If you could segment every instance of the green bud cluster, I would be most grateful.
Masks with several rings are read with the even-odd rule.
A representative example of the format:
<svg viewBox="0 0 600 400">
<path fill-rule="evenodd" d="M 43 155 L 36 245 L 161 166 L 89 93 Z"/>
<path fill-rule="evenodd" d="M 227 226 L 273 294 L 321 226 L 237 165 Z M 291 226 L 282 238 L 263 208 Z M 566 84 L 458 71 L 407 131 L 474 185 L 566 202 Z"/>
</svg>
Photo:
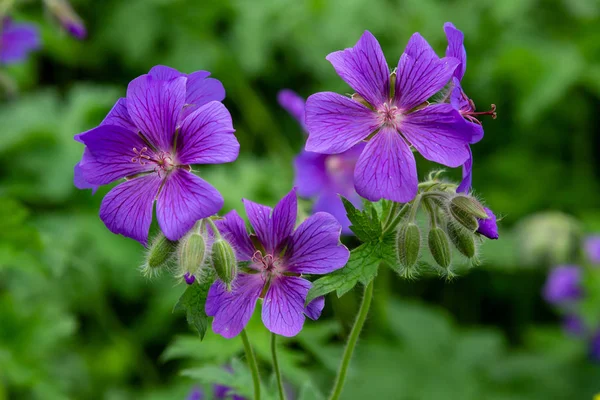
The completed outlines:
<svg viewBox="0 0 600 400">
<path fill-rule="evenodd" d="M 211 252 L 211 263 L 217 275 L 226 285 L 228 290 L 231 291 L 231 285 L 237 276 L 237 262 L 234 251 L 230 243 L 219 237 L 213 244 Z"/>
<path fill-rule="evenodd" d="M 142 267 L 142 273 L 145 275 L 150 277 L 155 276 L 170 265 L 176 251 L 177 243 L 169 240 L 160 232 L 152 241 L 148 248 L 144 265 Z"/>
<path fill-rule="evenodd" d="M 180 242 L 178 249 L 179 273 L 180 276 L 187 274 L 195 276 L 205 263 L 207 255 L 207 247 L 204 232 L 190 231 Z"/>
</svg>

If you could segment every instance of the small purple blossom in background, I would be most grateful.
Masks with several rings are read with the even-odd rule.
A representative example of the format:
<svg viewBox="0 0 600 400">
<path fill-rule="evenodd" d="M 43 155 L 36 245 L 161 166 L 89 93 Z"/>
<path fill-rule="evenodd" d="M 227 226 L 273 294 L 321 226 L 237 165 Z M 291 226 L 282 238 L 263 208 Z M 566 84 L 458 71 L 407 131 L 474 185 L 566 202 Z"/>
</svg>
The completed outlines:
<svg viewBox="0 0 600 400">
<path fill-rule="evenodd" d="M 590 236 L 585 239 L 584 246 L 586 255 L 590 262 L 594 264 L 600 264 L 600 235 L 596 235 L 594 236 Z"/>
<path fill-rule="evenodd" d="M 456 59 L 447 57 L 440 59 L 421 35 L 414 33 L 399 61 L 396 71 L 392 77 L 379 43 L 370 32 L 366 31 L 354 47 L 332 53 L 327 56 L 336 71 L 357 93 L 350 98 L 332 92 L 322 92 L 310 96 L 306 105 L 306 123 L 309 133 L 306 150 L 326 154 L 339 154 L 366 140 L 367 144 L 359 157 L 354 174 L 355 187 L 359 195 L 371 201 L 386 199 L 398 202 L 408 202 L 416 196 L 418 181 L 415 160 L 411 150 L 411 145 L 427 159 L 451 167 L 457 167 L 465 163 L 469 157 L 468 144 L 475 140 L 472 127 L 451 104 L 429 104 L 426 100 L 444 88 L 461 62 Z"/>
<path fill-rule="evenodd" d="M 574 314 L 569 314 L 564 317 L 562 324 L 564 331 L 572 335 L 576 336 L 580 336 L 584 334 L 586 329 L 584 324 L 580 317 Z"/>
<path fill-rule="evenodd" d="M 246 400 L 246 398 L 232 393 L 232 389 L 229 387 L 221 385 L 214 385 L 213 400 Z M 190 393 L 186 399 L 187 400 L 204 400 L 205 398 L 203 390 L 199 388 L 194 388 Z"/>
<path fill-rule="evenodd" d="M 85 39 L 87 35 L 87 31 L 83 22 L 81 19 L 73 9 L 67 0 L 44 0 L 47 8 L 54 17 L 59 21 L 61 25 L 69 34 L 78 39 L 81 40 Z"/>
<path fill-rule="evenodd" d="M 543 292 L 545 300 L 551 304 L 558 305 L 580 299 L 582 292 L 581 282 L 582 276 L 581 270 L 578 266 L 572 265 L 562 265 L 554 268 L 550 273 L 547 279 Z"/>
<path fill-rule="evenodd" d="M 342 224 L 342 234 L 353 234 L 349 228 L 350 223 L 339 194 L 344 196 L 358 208 L 362 207 L 361 200 L 354 188 L 354 169 L 360 155 L 364 148 L 364 143 L 360 143 L 350 149 L 340 154 L 331 155 L 315 153 L 304 150 L 297 156 L 294 162 L 295 170 L 295 185 L 299 196 L 309 198 L 317 198 L 313 208 L 313 212 L 326 212 L 331 214 Z M 290 90 L 281 90 L 278 95 L 279 104 L 291 114 L 300 124 L 305 131 L 305 100 Z"/>
<path fill-rule="evenodd" d="M 592 336 L 591 340 L 589 350 L 590 348 L 590 356 L 595 360 L 600 361 L 600 330 L 599 330 Z"/>
<path fill-rule="evenodd" d="M 134 79 L 128 86 L 126 98 L 121 98 L 98 127 L 78 135 L 74 138 L 86 145 L 82 159 L 75 167 L 75 185 L 80 188 L 93 188 L 125 178 L 124 182 L 112 189 L 103 200 L 99 216 L 110 230 L 146 244 L 155 200 L 157 220 L 162 231 L 169 240 L 179 240 L 199 219 L 214 215 L 223 206 L 223 198 L 215 188 L 192 172 L 191 164 L 216 164 L 234 161 L 238 157 L 239 143 L 235 137 L 230 114 L 221 101 L 225 95 L 223 87 L 218 80 L 207 78 L 211 73 L 200 71 L 187 75 L 168 67 L 156 66 L 147 74 Z"/>
<path fill-rule="evenodd" d="M 457 59 L 460 63 L 454 71 L 452 79 L 452 87 L 446 100 L 467 120 L 474 132 L 472 139 L 470 143 L 475 143 L 482 139 L 484 134 L 483 128 L 478 118 L 480 115 L 490 115 L 496 119 L 495 105 L 494 104 L 489 112 L 476 112 L 474 101 L 467 97 L 463 90 L 460 83 L 464 76 L 466 69 L 467 59 L 463 33 L 459 30 L 451 23 L 448 22 L 444 24 L 444 29 L 447 39 L 448 44 L 445 55 Z M 457 192 L 467 193 L 470 190 L 472 182 L 472 169 L 473 161 L 470 146 L 467 146 L 469 157 L 463 166 L 463 178 L 461 183 L 457 189 Z"/>
<path fill-rule="evenodd" d="M 329 273 L 343 267 L 349 258 L 349 250 L 339 242 L 341 226 L 330 214 L 320 212 L 311 216 L 294 230 L 297 214 L 297 194 L 292 190 L 273 209 L 244 199 L 245 209 L 254 231 L 253 236 L 247 233 L 244 222 L 236 211 L 229 212 L 224 219 L 216 222 L 221 234 L 233 245 L 238 261 L 249 262 L 249 272 L 240 271 L 229 292 L 223 281 L 217 280 L 210 288 L 206 304 L 206 314 L 214 317 L 212 328 L 215 332 L 227 338 L 232 338 L 241 332 L 252 316 L 258 299 L 263 297 L 262 316 L 263 323 L 271 332 L 284 336 L 295 336 L 302 329 L 306 316 L 314 320 L 318 319 L 324 306 L 324 297 L 317 298 L 305 307 L 306 297 L 312 283 L 304 278 L 303 274 L 319 275 Z"/>
<path fill-rule="evenodd" d="M 485 219 L 478 219 L 479 226 L 476 232 L 490 239 L 498 239 L 499 237 L 497 223 L 497 219 L 494 213 L 489 208 L 485 207 L 484 208 L 489 218 Z"/>
<path fill-rule="evenodd" d="M 0 64 L 11 64 L 23 62 L 32 51 L 38 50 L 41 46 L 41 41 L 39 31 L 36 25 L 28 23 L 16 23 L 9 17 L 5 17 L 0 22 Z"/>
</svg>

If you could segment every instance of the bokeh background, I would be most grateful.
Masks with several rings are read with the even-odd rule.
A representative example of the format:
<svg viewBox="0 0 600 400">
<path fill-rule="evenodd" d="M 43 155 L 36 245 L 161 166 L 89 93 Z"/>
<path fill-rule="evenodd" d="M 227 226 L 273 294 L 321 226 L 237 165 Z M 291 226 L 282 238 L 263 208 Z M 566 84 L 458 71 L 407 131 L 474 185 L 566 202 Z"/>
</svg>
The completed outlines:
<svg viewBox="0 0 600 400">
<path fill-rule="evenodd" d="M 240 158 L 233 164 L 202 168 L 200 173 L 224 194 L 227 209 L 240 207 L 242 197 L 273 205 L 293 184 L 292 160 L 304 143 L 299 125 L 276 104 L 277 91 L 289 87 L 305 97 L 319 90 L 350 91 L 325 59 L 327 53 L 353 45 L 366 28 L 378 37 L 390 64 L 394 65 L 412 33 L 419 30 L 442 55 L 446 45 L 442 25 L 449 20 L 465 33 L 469 67 L 462 85 L 481 110 L 495 102 L 499 119 L 484 121 L 486 136 L 474 149 L 474 189 L 501 217 L 501 240 L 483 245 L 483 265 L 451 283 L 436 279 L 404 282 L 386 270 L 377 282 L 373 309 L 353 363 L 344 399 L 496 399 L 590 399 L 600 391 L 600 365 L 589 357 L 587 343 L 562 333 L 559 314 L 540 296 L 549 268 L 560 262 L 582 263 L 581 237 L 600 230 L 600 3 L 595 0 L 386 0 L 262 0 L 187 1 L 183 0 L 72 0 L 73 5 L 88 26 L 89 39 L 77 42 L 50 22 L 37 1 L 26 2 L 14 18 L 39 22 L 45 47 L 23 64 L 2 68 L 2 72 L 16 81 L 21 93 L 0 102 L 0 399 L 183 399 L 198 381 L 178 374 L 182 369 L 225 364 L 242 352 L 239 338 L 228 341 L 210 332 L 202 343 L 173 306 L 184 289 L 168 273 L 150 281 L 139 274 L 145 251 L 137 242 L 111 234 L 97 217 L 100 202 L 108 187 L 95 194 L 73 188 L 73 168 L 83 150 L 72 136 L 97 125 L 133 78 L 162 63 L 186 72 L 206 69 L 224 84 L 241 148 Z M 343 342 L 360 295 L 359 290 L 336 300 L 331 295 L 320 323 L 308 322 L 300 336 L 286 341 L 281 357 L 284 375 L 291 388 L 299 388 L 309 379 L 324 393 L 331 384 Z M 256 320 L 249 329 L 267 378 L 269 371 L 268 334 Z M 421 177 L 433 166 L 421 159 L 418 166 Z M 459 169 L 447 173 L 459 180 Z"/>
</svg>

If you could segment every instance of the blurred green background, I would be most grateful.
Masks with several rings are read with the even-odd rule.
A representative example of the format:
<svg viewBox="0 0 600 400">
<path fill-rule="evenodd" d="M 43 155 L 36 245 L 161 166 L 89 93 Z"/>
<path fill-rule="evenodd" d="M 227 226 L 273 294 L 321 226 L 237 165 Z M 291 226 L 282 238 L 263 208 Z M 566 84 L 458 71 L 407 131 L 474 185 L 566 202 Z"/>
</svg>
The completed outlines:
<svg viewBox="0 0 600 400">
<path fill-rule="evenodd" d="M 225 364 L 242 351 L 239 338 L 228 341 L 210 332 L 202 343 L 173 306 L 184 289 L 168 273 L 149 281 L 136 268 L 143 263 L 144 249 L 132 240 L 110 234 L 96 215 L 106 187 L 95 195 L 72 187 L 72 171 L 83 150 L 71 137 L 98 124 L 118 97 L 124 96 L 127 82 L 160 63 L 188 72 L 206 69 L 224 84 L 241 148 L 240 158 L 233 164 L 202 168 L 200 173 L 224 194 L 227 209 L 240 208 L 242 196 L 271 205 L 292 187 L 292 160 L 305 139 L 297 123 L 276 104 L 276 93 L 289 87 L 305 97 L 319 90 L 350 91 L 324 57 L 330 52 L 352 46 L 366 28 L 378 38 L 393 67 L 412 33 L 419 30 L 442 55 L 446 45 L 442 25 L 449 20 L 465 33 L 469 67 L 462 85 L 481 110 L 494 102 L 498 107 L 498 120 L 484 120 L 486 136 L 474 149 L 474 186 L 477 194 L 502 217 L 501 240 L 483 245 L 483 266 L 450 283 L 435 279 L 404 283 L 389 272 L 378 280 L 373 309 L 353 364 L 344 399 L 458 400 L 505 399 L 589 399 L 600 390 L 600 366 L 587 359 L 585 344 L 563 335 L 557 314 L 539 295 L 549 266 L 558 261 L 578 262 L 579 233 L 600 231 L 600 3 L 596 0 L 403 0 L 399 1 L 333 0 L 194 1 L 176 0 L 72 0 L 73 5 L 89 28 L 89 38 L 81 43 L 65 35 L 46 18 L 38 2 L 26 2 L 15 18 L 40 22 L 45 48 L 24 64 L 2 70 L 17 81 L 21 94 L 0 103 L 0 399 L 182 399 L 198 381 L 179 375 L 181 369 Z M 296 389 L 309 379 L 324 393 L 331 384 L 348 324 L 352 322 L 359 293 L 330 299 L 320 323 L 309 322 L 299 337 L 286 341 L 282 359 L 285 379 Z M 269 372 L 268 334 L 257 320 L 250 328 L 266 378 Z M 573 223 L 556 214 L 527 218 L 550 209 L 573 215 Z M 422 178 L 433 166 L 419 159 L 419 173 Z M 459 169 L 448 174 L 459 180 Z"/>
</svg>

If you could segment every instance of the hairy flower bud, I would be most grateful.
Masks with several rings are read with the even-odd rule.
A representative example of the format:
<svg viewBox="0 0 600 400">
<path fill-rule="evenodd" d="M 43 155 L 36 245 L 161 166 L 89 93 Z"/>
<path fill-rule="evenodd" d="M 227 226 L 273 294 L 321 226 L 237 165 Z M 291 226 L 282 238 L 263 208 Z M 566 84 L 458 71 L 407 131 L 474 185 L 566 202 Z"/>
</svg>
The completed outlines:
<svg viewBox="0 0 600 400">
<path fill-rule="evenodd" d="M 450 267 L 451 261 L 451 253 L 449 241 L 448 237 L 445 231 L 439 227 L 435 227 L 430 230 L 428 238 L 428 243 L 430 251 L 434 259 L 441 267 L 446 268 Z"/>
<path fill-rule="evenodd" d="M 146 262 L 146 272 L 150 274 L 156 273 L 160 269 L 168 265 L 168 263 L 171 259 L 175 251 L 176 243 L 167 239 L 161 232 L 160 234 L 156 236 L 149 247 Z"/>
<path fill-rule="evenodd" d="M 457 224 L 453 223 L 449 223 L 447 229 L 450 239 L 459 252 L 469 258 L 473 258 L 475 255 L 475 247 L 474 234 L 468 230 Z"/>
<path fill-rule="evenodd" d="M 411 223 L 401 225 L 398 230 L 396 239 L 397 245 L 397 255 L 399 263 L 405 268 L 409 268 L 415 265 L 419 257 L 421 241 L 421 235 L 419 227 L 415 224 L 411 222 Z"/>
<path fill-rule="evenodd" d="M 472 197 L 463 194 L 459 194 L 451 199 L 448 207 L 452 218 L 467 229 L 473 232 L 477 230 L 479 226 L 477 219 L 487 219 L 488 216 L 483 206 L 476 200 Z"/>
<path fill-rule="evenodd" d="M 213 243 L 211 257 L 212 264 L 218 276 L 227 286 L 230 291 L 231 284 L 237 275 L 237 263 L 234 251 L 230 243 L 222 239 L 218 239 Z"/>
<path fill-rule="evenodd" d="M 180 272 L 181 276 L 194 276 L 204 263 L 205 263 L 207 250 L 206 241 L 202 234 L 193 231 L 184 237 L 180 242 L 178 249 L 178 253 Z"/>
</svg>

